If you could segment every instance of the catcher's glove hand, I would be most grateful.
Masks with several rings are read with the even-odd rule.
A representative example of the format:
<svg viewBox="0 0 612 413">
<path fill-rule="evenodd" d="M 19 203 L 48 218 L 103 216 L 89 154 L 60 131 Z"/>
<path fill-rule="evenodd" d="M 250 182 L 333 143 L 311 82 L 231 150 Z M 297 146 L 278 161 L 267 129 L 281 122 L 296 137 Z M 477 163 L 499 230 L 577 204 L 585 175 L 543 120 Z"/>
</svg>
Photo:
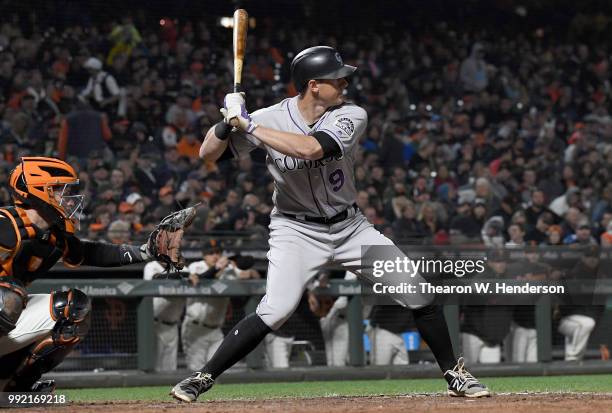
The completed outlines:
<svg viewBox="0 0 612 413">
<path fill-rule="evenodd" d="M 143 246 L 146 250 L 147 255 L 159 262 L 164 266 L 166 271 L 173 269 L 177 271 L 181 270 L 184 266 L 184 261 L 180 249 L 184 231 L 192 222 L 196 214 L 197 205 L 176 212 L 169 215 L 162 219 L 153 232 L 149 235 L 147 243 Z"/>
</svg>

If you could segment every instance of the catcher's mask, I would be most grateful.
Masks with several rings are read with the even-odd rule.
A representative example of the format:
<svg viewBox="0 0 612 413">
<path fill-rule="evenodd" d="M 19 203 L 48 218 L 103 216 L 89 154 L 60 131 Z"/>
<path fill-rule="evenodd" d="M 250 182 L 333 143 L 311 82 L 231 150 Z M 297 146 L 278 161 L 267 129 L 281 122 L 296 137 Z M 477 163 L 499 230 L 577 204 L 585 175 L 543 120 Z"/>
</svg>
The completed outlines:
<svg viewBox="0 0 612 413">
<path fill-rule="evenodd" d="M 23 157 L 20 163 L 11 173 L 9 180 L 9 185 L 15 204 L 22 207 L 31 208 L 37 211 L 50 225 L 68 233 L 73 233 L 79 224 L 80 213 L 83 207 L 83 195 L 79 195 L 79 180 L 74 169 L 65 162 L 55 158 L 39 157 Z"/>
</svg>

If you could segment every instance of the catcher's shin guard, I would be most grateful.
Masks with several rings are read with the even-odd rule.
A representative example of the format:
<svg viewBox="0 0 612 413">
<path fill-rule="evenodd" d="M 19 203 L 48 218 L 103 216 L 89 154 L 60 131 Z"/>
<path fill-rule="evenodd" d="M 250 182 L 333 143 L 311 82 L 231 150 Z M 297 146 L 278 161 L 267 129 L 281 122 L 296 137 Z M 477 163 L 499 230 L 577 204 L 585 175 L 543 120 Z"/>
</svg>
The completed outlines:
<svg viewBox="0 0 612 413">
<path fill-rule="evenodd" d="M 26 348 L 5 356 L 1 359 L 10 358 L 16 358 L 21 360 L 4 391 L 32 391 L 32 386 L 41 378 L 42 374 L 51 370 L 61 363 L 72 350 L 84 337 L 88 331 L 90 326 L 91 301 L 87 295 L 75 288 L 64 292 L 53 292 L 51 298 L 51 314 L 56 323 L 50 335 Z"/>
</svg>

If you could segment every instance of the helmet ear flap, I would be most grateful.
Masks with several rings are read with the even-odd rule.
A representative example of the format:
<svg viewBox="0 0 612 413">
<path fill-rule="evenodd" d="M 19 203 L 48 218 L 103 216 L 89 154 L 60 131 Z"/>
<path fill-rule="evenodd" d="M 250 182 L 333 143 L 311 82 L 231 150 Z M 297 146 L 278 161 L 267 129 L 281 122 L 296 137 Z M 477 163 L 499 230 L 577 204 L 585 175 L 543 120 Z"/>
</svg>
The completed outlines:
<svg viewBox="0 0 612 413">
<path fill-rule="evenodd" d="M 23 161 L 18 166 L 14 168 L 11 172 L 9 180 L 9 189 L 14 200 L 16 204 L 20 204 L 27 201 L 26 200 L 28 196 L 28 190 L 23 167 Z"/>
</svg>

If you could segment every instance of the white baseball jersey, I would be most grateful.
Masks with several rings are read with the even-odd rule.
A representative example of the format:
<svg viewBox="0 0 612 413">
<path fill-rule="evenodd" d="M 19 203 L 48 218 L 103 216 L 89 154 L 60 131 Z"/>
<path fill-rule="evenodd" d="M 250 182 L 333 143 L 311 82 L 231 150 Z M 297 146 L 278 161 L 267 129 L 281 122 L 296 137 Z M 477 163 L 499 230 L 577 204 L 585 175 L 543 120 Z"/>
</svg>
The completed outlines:
<svg viewBox="0 0 612 413">
<path fill-rule="evenodd" d="M 233 132 L 228 145 L 236 157 L 240 157 L 259 146 L 267 151 L 267 167 L 275 182 L 273 201 L 277 212 L 320 217 L 331 217 L 345 210 L 354 203 L 356 196 L 354 181 L 354 159 L 357 143 L 366 130 L 367 122 L 367 114 L 362 108 L 351 103 L 346 103 L 330 108 L 314 125 L 307 125 L 297 107 L 298 96 L 286 99 L 275 105 L 254 112 L 251 116 L 256 123 L 274 129 L 298 134 L 311 135 L 318 131 L 325 132 L 333 138 L 340 148 L 341 153 L 337 156 L 315 161 L 294 158 L 283 154 L 265 145 L 254 136 L 243 132 Z"/>
<path fill-rule="evenodd" d="M 187 299 L 186 318 L 195 320 L 208 326 L 219 327 L 224 324 L 226 314 L 230 299 L 226 297 L 212 297 L 198 298 L 194 297 Z M 190 274 L 202 274 L 210 268 L 203 259 L 193 263 L 188 266 L 188 270 Z M 220 280 L 227 279 L 235 279 L 235 273 L 229 264 L 219 278 Z"/>
<path fill-rule="evenodd" d="M 375 281 L 371 275 L 363 272 L 361 246 L 368 245 L 394 246 L 393 242 L 375 229 L 358 209 L 351 208 L 356 198 L 354 178 L 354 162 L 359 140 L 364 134 L 367 124 L 367 114 L 363 109 L 351 103 L 345 103 L 328 109 L 315 124 L 307 125 L 298 108 L 298 97 L 292 97 L 272 106 L 254 112 L 251 116 L 256 123 L 269 128 L 302 135 L 312 135 L 319 131 L 327 133 L 338 145 L 341 152 L 336 156 L 316 161 L 297 159 L 283 154 L 262 143 L 255 136 L 236 131 L 230 136 L 228 144 L 234 155 L 240 157 L 259 146 L 267 152 L 266 165 L 274 180 L 275 188 L 273 196 L 274 209 L 271 214 L 266 292 L 255 312 L 270 329 L 277 330 L 288 319 L 298 305 L 307 284 L 322 268 L 331 263 L 341 264 L 345 269 Z M 331 218 L 345 211 L 345 218 L 333 224 L 321 224 L 306 220 L 304 216 Z M 411 301 L 410 295 L 399 295 L 395 300 L 411 308 L 420 308 L 425 304 Z M 396 285 L 403 280 L 402 273 L 388 275 L 382 282 Z M 419 276 L 410 280 L 416 283 L 424 280 Z M 400 250 L 395 248 L 398 257 L 405 256 Z"/>
<path fill-rule="evenodd" d="M 179 323 L 185 304 L 185 298 L 179 297 L 172 298 L 158 297 L 153 297 L 153 307 L 154 317 L 166 323 Z M 143 272 L 143 278 L 146 280 L 152 280 L 154 275 L 164 272 L 164 268 L 158 261 L 151 261 L 145 265 Z"/>
</svg>

